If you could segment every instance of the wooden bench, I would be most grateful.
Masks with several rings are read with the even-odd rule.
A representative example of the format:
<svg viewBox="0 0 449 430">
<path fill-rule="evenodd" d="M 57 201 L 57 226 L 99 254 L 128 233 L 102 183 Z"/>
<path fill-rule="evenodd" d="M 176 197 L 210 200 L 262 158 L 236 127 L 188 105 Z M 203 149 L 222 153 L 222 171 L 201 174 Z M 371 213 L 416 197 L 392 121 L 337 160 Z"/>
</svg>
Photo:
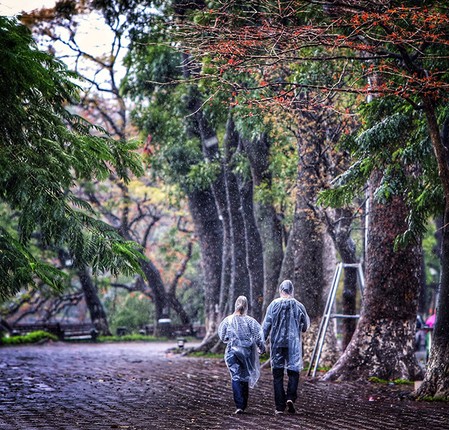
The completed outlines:
<svg viewBox="0 0 449 430">
<path fill-rule="evenodd" d="M 205 337 L 205 327 L 200 325 L 201 326 L 195 325 L 197 326 L 189 325 L 169 325 L 171 326 L 164 327 L 164 331 L 168 333 L 168 336 L 174 338 L 182 336 L 195 337 L 199 339 Z M 155 331 L 154 325 L 147 325 L 140 330 L 141 334 L 154 335 Z"/>
<path fill-rule="evenodd" d="M 89 323 L 82 323 L 78 324 L 61 324 L 62 336 L 62 340 L 91 340 L 95 341 L 98 337 L 99 334 L 93 324 Z"/>
<path fill-rule="evenodd" d="M 175 325 L 171 326 L 171 337 L 190 336 L 196 337 L 196 333 L 192 326 L 190 325 Z"/>
<path fill-rule="evenodd" d="M 60 323 L 18 323 L 11 326 L 11 335 L 13 336 L 22 335 L 26 335 L 33 332 L 38 331 L 44 331 L 53 334 L 62 340 L 63 334 Z"/>
<path fill-rule="evenodd" d="M 98 332 L 95 328 L 93 324 L 89 323 L 70 324 L 52 323 L 20 323 L 12 325 L 11 335 L 25 335 L 37 331 L 44 331 L 56 335 L 59 340 L 96 340 L 98 336 Z"/>
</svg>

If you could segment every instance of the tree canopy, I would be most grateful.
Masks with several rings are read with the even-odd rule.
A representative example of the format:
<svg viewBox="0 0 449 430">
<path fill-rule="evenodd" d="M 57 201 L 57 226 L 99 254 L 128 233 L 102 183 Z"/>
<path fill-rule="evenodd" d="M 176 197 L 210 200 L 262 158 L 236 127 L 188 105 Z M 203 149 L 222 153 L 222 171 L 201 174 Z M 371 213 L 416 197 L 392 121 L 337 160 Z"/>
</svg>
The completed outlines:
<svg viewBox="0 0 449 430">
<path fill-rule="evenodd" d="M 96 127 L 70 111 L 70 105 L 77 97 L 79 88 L 76 82 L 77 76 L 66 69 L 65 65 L 46 53 L 39 51 L 28 29 L 13 19 L 0 16 L 0 48 L 2 60 L 0 67 L 0 94 L 2 102 L 0 108 L 0 194 L 1 204 L 10 211 L 10 215 L 17 225 L 17 229 L 0 228 L 0 274 L 2 281 L 0 299 L 4 299 L 24 286 L 44 283 L 54 287 L 63 286 L 64 274 L 51 264 L 47 264 L 37 257 L 32 245 L 37 243 L 41 248 L 57 250 L 64 247 L 69 250 L 75 265 L 89 265 L 95 270 L 109 270 L 113 273 L 135 271 L 140 253 L 134 244 L 122 240 L 114 228 L 98 220 L 89 204 L 77 196 L 74 188 L 79 180 L 106 179 L 113 171 L 124 181 L 128 181 L 130 173 L 141 174 L 141 166 L 138 154 L 134 152 L 135 144 L 113 140 L 101 129 Z"/>
</svg>

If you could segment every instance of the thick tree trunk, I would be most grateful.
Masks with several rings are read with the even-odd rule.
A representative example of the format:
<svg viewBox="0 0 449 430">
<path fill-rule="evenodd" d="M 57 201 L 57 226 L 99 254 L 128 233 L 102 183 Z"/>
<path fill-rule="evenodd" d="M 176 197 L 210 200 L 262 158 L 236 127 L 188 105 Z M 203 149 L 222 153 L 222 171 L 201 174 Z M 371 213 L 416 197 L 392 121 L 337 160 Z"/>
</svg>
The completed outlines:
<svg viewBox="0 0 449 430">
<path fill-rule="evenodd" d="M 220 171 L 212 186 L 212 190 L 219 217 L 223 225 L 223 239 L 221 281 L 219 307 L 219 311 L 222 316 L 229 312 L 230 306 L 229 302 L 234 299 L 235 279 L 233 276 L 234 267 L 233 248 L 233 236 L 231 220 L 228 204 L 228 198 L 226 174 L 226 168 L 219 152 L 218 141 L 215 131 L 210 125 L 201 108 L 201 102 L 200 95 L 193 89 L 189 106 L 189 110 L 195 113 L 195 117 L 197 124 L 202 145 L 204 157 L 211 162 L 220 162 Z"/>
<path fill-rule="evenodd" d="M 263 313 L 269 304 L 273 299 L 277 290 L 279 275 L 282 263 L 283 256 L 282 241 L 282 229 L 274 207 L 270 202 L 259 201 L 255 203 L 255 216 L 262 243 L 263 249 L 264 278 Z M 263 135 L 259 140 L 250 141 L 246 139 L 243 144 L 250 163 L 254 187 L 264 186 L 271 190 L 272 177 L 269 168 L 270 145 L 267 136 Z"/>
<path fill-rule="evenodd" d="M 449 401 L 449 294 L 449 228 L 447 227 L 449 222 L 449 200 L 447 200 L 445 212 L 444 225 L 446 226 L 442 231 L 441 266 L 441 282 L 440 287 L 436 321 L 432 335 L 432 345 L 429 360 L 427 364 L 426 373 L 422 384 L 415 394 L 419 399 L 433 398 Z"/>
<path fill-rule="evenodd" d="M 242 205 L 242 210 L 245 228 L 246 248 L 246 258 L 250 282 L 251 295 L 250 308 L 250 313 L 256 320 L 260 322 L 263 316 L 262 312 L 264 279 L 264 265 L 262 241 L 258 230 L 254 214 L 253 195 L 253 185 L 252 181 L 248 181 L 240 180 L 240 189 Z"/>
<path fill-rule="evenodd" d="M 444 190 L 445 202 L 444 224 L 441 230 L 442 239 L 441 250 L 441 272 L 439 297 L 430 358 L 423 383 L 416 393 L 419 398 L 433 397 L 449 399 L 449 284 L 449 164 L 449 134 L 444 128 L 441 136 L 432 99 L 423 96 L 424 107 L 430 136 L 438 165 L 438 172 Z"/>
<path fill-rule="evenodd" d="M 354 380 L 375 377 L 387 380 L 402 379 L 415 380 L 422 372 L 417 363 L 414 353 L 414 339 L 420 272 L 421 267 L 417 245 L 408 245 L 405 249 L 394 250 L 394 239 L 407 228 L 405 221 L 408 211 L 402 199 L 396 196 L 390 202 L 382 204 L 372 199 L 377 186 L 380 182 L 380 173 L 374 173 L 370 185 L 370 219 L 368 241 L 366 275 L 366 285 L 361 315 L 357 328 L 349 345 L 334 367 L 324 376 L 324 380 Z"/>
<path fill-rule="evenodd" d="M 204 340 L 205 343 L 215 334 L 222 316 L 219 311 L 220 290 L 221 282 L 223 239 L 223 227 L 218 215 L 213 194 L 210 189 L 193 191 L 188 194 L 188 200 L 190 212 L 195 226 L 195 231 L 199 241 L 201 253 L 201 259 L 205 297 L 206 336 Z"/>
<path fill-rule="evenodd" d="M 157 323 L 159 319 L 169 316 L 169 305 L 166 291 L 159 271 L 153 263 L 149 260 L 140 260 L 140 266 L 144 274 L 149 287 L 152 293 L 151 295 L 153 302 L 155 306 L 155 327 L 157 327 Z"/>
<path fill-rule="evenodd" d="M 102 303 L 99 298 L 97 288 L 93 281 L 88 268 L 85 266 L 80 268 L 77 273 L 80 281 L 87 307 L 88 307 L 91 319 L 92 322 L 99 334 L 105 336 L 111 336 L 107 319 L 107 316 Z"/>
<path fill-rule="evenodd" d="M 232 290 L 232 242 L 231 227 L 227 204 L 226 183 L 224 167 L 221 161 L 218 146 L 218 140 L 215 130 L 210 124 L 202 109 L 202 98 L 197 86 L 191 85 L 186 100 L 186 108 L 192 115 L 193 122 L 187 125 L 190 134 L 200 139 L 204 158 L 210 161 L 220 161 L 221 167 L 219 174 L 209 190 L 196 190 L 188 194 L 189 206 L 194 223 L 196 232 L 199 237 L 204 280 L 205 300 L 206 334 L 203 345 L 208 343 L 210 336 L 214 335 L 220 320 L 227 312 L 230 290 Z M 187 53 L 183 53 L 182 68 L 184 77 L 188 80 L 191 76 L 192 66 L 192 59 Z"/>
<path fill-rule="evenodd" d="M 247 263 L 247 252 L 244 220 L 241 210 L 242 205 L 241 200 L 237 177 L 233 172 L 233 156 L 237 150 L 239 141 L 239 136 L 235 128 L 233 120 L 229 117 L 226 128 L 226 135 L 224 141 L 224 161 L 228 210 L 230 217 L 231 232 L 232 252 L 232 284 L 231 293 L 229 299 L 229 306 L 232 311 L 235 300 L 238 296 L 243 295 L 247 297 L 250 304 L 253 302 L 249 273 Z"/>
<path fill-rule="evenodd" d="M 355 244 L 351 236 L 351 228 L 353 215 L 351 209 L 335 209 L 333 216 L 326 218 L 330 221 L 328 224 L 328 230 L 333 240 L 337 250 L 343 263 L 349 264 L 353 264 L 357 262 L 356 257 L 356 251 Z M 342 313 L 346 315 L 354 315 L 356 311 L 357 277 L 357 272 L 355 268 L 345 268 L 343 273 L 344 279 L 342 299 Z M 356 320 L 351 318 L 342 319 L 342 349 L 344 351 L 351 340 L 356 327 Z"/>
<path fill-rule="evenodd" d="M 416 396 L 421 399 L 431 398 L 449 401 L 449 311 L 449 276 L 449 231 L 448 227 L 449 219 L 449 202 L 446 206 L 444 223 L 445 227 L 442 232 L 441 271 L 441 283 L 440 287 L 436 321 L 432 335 L 432 345 L 429 360 L 427 364 L 425 377 L 423 383 L 417 391 Z"/>
<path fill-rule="evenodd" d="M 296 236 L 290 239 L 295 244 L 294 253 L 294 283 L 299 299 L 305 306 L 311 320 L 321 317 L 323 310 L 323 289 L 324 285 L 323 270 L 323 245 L 325 229 L 319 216 L 316 204 L 317 197 L 322 185 L 319 175 L 321 169 L 320 164 L 322 164 L 320 146 L 325 141 L 319 137 L 319 133 L 315 133 L 314 137 L 303 142 L 302 138 L 298 140 L 298 150 L 299 158 L 297 178 L 297 189 L 293 232 Z"/>
<path fill-rule="evenodd" d="M 250 281 L 251 299 L 249 304 L 251 315 L 258 321 L 262 320 L 263 289 L 264 283 L 264 275 L 263 250 L 262 243 L 254 215 L 253 194 L 253 182 L 242 177 L 238 177 L 239 184 L 242 208 L 241 206 L 245 230 L 246 248 L 246 259 Z"/>
<path fill-rule="evenodd" d="M 189 315 L 187 313 L 184 308 L 182 304 L 174 294 L 168 292 L 167 297 L 168 303 L 171 309 L 172 309 L 176 312 L 180 319 L 182 325 L 190 325 L 191 323 Z"/>
<path fill-rule="evenodd" d="M 286 248 L 285 250 L 278 282 L 280 284 L 283 280 L 287 279 L 294 280 L 295 258 L 294 259 L 295 252 L 297 245 L 295 241 L 297 238 L 296 228 L 296 224 L 293 223 L 288 236 Z"/>
<path fill-rule="evenodd" d="M 335 251 L 332 243 L 332 252 L 325 244 L 327 234 L 320 211 L 316 203 L 319 191 L 322 189 L 325 176 L 325 165 L 322 148 L 325 142 L 325 124 L 313 117 L 309 119 L 313 127 L 304 129 L 298 140 L 298 163 L 295 211 L 292 229 L 287 246 L 287 256 L 293 249 L 293 280 L 296 290 L 297 298 L 304 304 L 311 319 L 311 328 L 304 337 L 304 345 L 305 357 L 310 357 L 316 342 L 316 336 L 324 308 L 323 293 L 329 290 L 330 284 L 329 276 L 325 276 L 329 269 L 333 272 L 335 268 Z M 331 326 L 328 331 L 321 356 L 321 362 L 329 366 L 335 363 L 337 357 L 336 338 Z M 288 261 L 284 266 L 285 271 L 288 267 Z M 332 261 L 328 267 L 329 257 Z M 307 135 L 307 139 L 302 137 Z"/>
</svg>

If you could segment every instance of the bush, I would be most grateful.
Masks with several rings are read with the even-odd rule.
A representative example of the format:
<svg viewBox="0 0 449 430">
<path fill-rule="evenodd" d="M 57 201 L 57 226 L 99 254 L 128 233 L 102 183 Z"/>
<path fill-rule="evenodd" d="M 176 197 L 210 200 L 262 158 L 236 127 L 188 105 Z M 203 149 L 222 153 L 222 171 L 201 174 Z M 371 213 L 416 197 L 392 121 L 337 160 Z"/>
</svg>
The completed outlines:
<svg viewBox="0 0 449 430">
<path fill-rule="evenodd" d="M 52 340 L 56 341 L 58 340 L 57 336 L 47 332 L 43 331 L 36 331 L 25 335 L 16 336 L 8 337 L 4 337 L 0 339 L 0 343 L 4 345 L 12 345 L 25 344 L 36 343 L 45 340 Z"/>
<path fill-rule="evenodd" d="M 118 336 L 100 336 L 97 340 L 97 342 L 125 342 L 132 341 L 157 341 L 166 340 L 166 338 L 158 338 L 154 336 L 143 335 L 139 334 L 126 334 L 128 335 Z"/>
</svg>

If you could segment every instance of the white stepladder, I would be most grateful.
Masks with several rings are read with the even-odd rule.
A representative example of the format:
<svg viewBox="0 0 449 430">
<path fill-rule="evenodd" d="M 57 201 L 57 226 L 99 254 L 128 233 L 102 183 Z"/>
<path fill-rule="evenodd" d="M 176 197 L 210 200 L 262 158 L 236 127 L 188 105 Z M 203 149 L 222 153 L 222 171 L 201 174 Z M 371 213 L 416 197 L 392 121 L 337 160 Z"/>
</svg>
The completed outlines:
<svg viewBox="0 0 449 430">
<path fill-rule="evenodd" d="M 337 265 L 331 287 L 328 296 L 322 318 L 320 324 L 318 333 L 307 373 L 307 376 L 310 376 L 313 367 L 313 372 L 312 377 L 315 377 L 324 342 L 329 324 L 330 318 L 359 318 L 359 314 L 353 315 L 348 315 L 331 313 L 334 304 L 343 268 L 353 268 L 357 269 L 357 281 L 362 299 L 365 285 L 361 263 L 347 264 L 339 262 Z"/>
</svg>

